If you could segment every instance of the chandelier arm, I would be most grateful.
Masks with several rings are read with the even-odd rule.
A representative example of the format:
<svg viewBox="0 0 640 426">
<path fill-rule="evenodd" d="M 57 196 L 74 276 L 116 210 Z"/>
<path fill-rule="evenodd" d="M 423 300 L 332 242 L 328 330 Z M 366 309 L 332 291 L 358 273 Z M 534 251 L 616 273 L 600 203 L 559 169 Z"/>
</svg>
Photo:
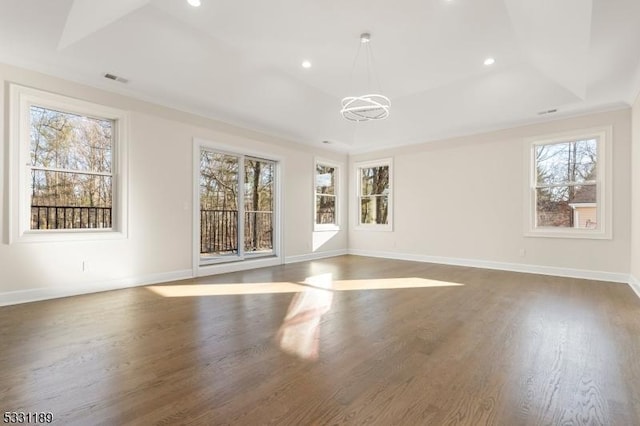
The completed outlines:
<svg viewBox="0 0 640 426">
<path fill-rule="evenodd" d="M 349 86 L 348 90 L 352 90 L 354 86 L 354 83 L 353 83 L 358 60 L 360 55 L 361 51 L 362 44 L 359 44 L 357 52 L 354 60 L 352 66 L 350 77 Z"/>
<path fill-rule="evenodd" d="M 375 68 L 375 58 L 372 49 L 369 49 L 370 60 L 373 78 L 374 79 L 376 84 L 377 84 L 377 88 L 378 92 L 382 93 L 382 88 L 380 83 L 379 76 L 375 71 L 374 66 Z M 368 86 L 371 87 L 371 86 L 372 85 Z"/>
</svg>

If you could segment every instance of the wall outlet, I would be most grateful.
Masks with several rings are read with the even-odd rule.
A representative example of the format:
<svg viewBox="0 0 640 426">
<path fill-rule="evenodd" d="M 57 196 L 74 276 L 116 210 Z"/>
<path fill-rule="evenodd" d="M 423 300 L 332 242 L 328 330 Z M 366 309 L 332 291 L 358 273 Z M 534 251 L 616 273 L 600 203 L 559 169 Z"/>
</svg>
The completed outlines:
<svg viewBox="0 0 640 426">
<path fill-rule="evenodd" d="M 526 255 L 526 249 L 522 248 L 519 251 L 519 256 L 521 257 L 525 257 Z"/>
<path fill-rule="evenodd" d="M 88 261 L 84 260 L 82 262 L 82 272 L 87 272 L 88 270 Z"/>
</svg>

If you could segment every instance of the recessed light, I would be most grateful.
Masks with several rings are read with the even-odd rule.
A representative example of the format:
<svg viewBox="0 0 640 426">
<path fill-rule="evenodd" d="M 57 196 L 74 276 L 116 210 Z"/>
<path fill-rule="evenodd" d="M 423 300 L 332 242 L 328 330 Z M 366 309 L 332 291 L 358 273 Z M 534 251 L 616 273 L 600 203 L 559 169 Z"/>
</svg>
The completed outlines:
<svg viewBox="0 0 640 426">
<path fill-rule="evenodd" d="M 301 64 L 302 67 L 306 69 L 312 68 L 311 67 L 312 65 L 310 61 L 306 60 L 304 60 Z"/>
<path fill-rule="evenodd" d="M 327 140 L 323 140 L 322 143 L 325 144 L 331 144 L 331 141 Z"/>
<path fill-rule="evenodd" d="M 486 66 L 490 66 L 494 64 L 496 62 L 494 58 L 490 57 L 484 60 L 484 65 Z"/>
<path fill-rule="evenodd" d="M 201 0 L 187 0 L 188 4 L 194 7 L 198 7 L 201 6 Z"/>
</svg>

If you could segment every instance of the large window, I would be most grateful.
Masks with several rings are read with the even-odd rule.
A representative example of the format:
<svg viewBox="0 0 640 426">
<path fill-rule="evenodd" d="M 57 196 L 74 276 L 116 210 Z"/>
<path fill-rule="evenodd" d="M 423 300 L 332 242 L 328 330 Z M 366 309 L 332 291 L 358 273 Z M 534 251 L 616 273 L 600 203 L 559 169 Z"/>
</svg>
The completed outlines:
<svg viewBox="0 0 640 426">
<path fill-rule="evenodd" d="M 196 145 L 199 152 L 198 192 L 199 208 L 197 221 L 199 254 L 199 266 L 258 257 L 277 255 L 277 232 L 278 223 L 276 215 L 277 199 L 277 162 L 269 159 L 250 156 L 219 149 L 198 141 Z"/>
<path fill-rule="evenodd" d="M 12 240 L 28 239 L 70 239 L 92 237 L 101 234 L 123 233 L 125 225 L 124 208 L 124 185 L 117 180 L 124 177 L 124 155 L 125 117 L 123 112 L 98 105 L 14 85 L 11 89 L 12 137 L 12 197 L 13 209 Z"/>
<path fill-rule="evenodd" d="M 605 165 L 607 131 L 603 129 L 584 133 L 554 137 L 534 141 L 530 146 L 531 165 L 530 176 L 530 234 L 534 235 L 602 238 L 607 237 L 610 227 L 605 223 L 609 213 L 605 196 L 606 169 Z"/>
<path fill-rule="evenodd" d="M 391 159 L 387 159 L 370 162 L 355 163 L 357 184 L 357 229 L 392 230 L 392 164 Z"/>
<path fill-rule="evenodd" d="M 338 218 L 339 186 L 338 188 L 339 170 L 339 166 L 335 164 L 321 160 L 317 160 L 315 164 L 314 195 L 314 228 L 316 231 L 329 230 L 337 230 L 339 227 Z"/>
</svg>

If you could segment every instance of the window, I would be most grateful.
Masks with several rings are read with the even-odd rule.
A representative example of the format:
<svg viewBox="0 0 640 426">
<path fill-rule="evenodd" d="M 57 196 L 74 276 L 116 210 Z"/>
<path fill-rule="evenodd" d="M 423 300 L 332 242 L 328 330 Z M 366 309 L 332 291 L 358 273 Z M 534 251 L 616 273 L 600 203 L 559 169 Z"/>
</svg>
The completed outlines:
<svg viewBox="0 0 640 426">
<path fill-rule="evenodd" d="M 231 150 L 210 144 L 205 141 L 195 140 L 196 163 L 197 205 L 195 212 L 196 228 L 195 243 L 198 248 L 197 267 L 262 257 L 271 257 L 278 256 L 279 228 L 277 196 L 278 184 L 278 161 L 237 153 Z"/>
<path fill-rule="evenodd" d="M 316 160 L 315 165 L 314 194 L 314 230 L 318 231 L 327 230 L 335 230 L 339 229 L 338 216 L 338 190 L 339 166 L 323 160 Z"/>
<path fill-rule="evenodd" d="M 577 134 L 564 135 L 536 140 L 529 145 L 530 158 L 529 217 L 529 235 L 593 238 L 610 238 L 610 226 L 607 222 L 610 212 L 609 190 L 606 186 L 611 180 L 605 176 L 609 168 L 605 163 L 610 156 L 607 152 L 610 130 L 599 129 Z"/>
<path fill-rule="evenodd" d="M 357 195 L 358 216 L 356 229 L 366 229 L 392 231 L 392 163 L 391 159 L 370 162 L 356 163 Z"/>
<path fill-rule="evenodd" d="M 11 85 L 11 132 L 12 224 L 11 229 L 12 241 L 25 240 L 52 240 L 81 239 L 122 235 L 126 222 L 124 205 L 125 197 L 124 175 L 125 116 L 123 112 L 109 108 L 24 87 Z"/>
</svg>

